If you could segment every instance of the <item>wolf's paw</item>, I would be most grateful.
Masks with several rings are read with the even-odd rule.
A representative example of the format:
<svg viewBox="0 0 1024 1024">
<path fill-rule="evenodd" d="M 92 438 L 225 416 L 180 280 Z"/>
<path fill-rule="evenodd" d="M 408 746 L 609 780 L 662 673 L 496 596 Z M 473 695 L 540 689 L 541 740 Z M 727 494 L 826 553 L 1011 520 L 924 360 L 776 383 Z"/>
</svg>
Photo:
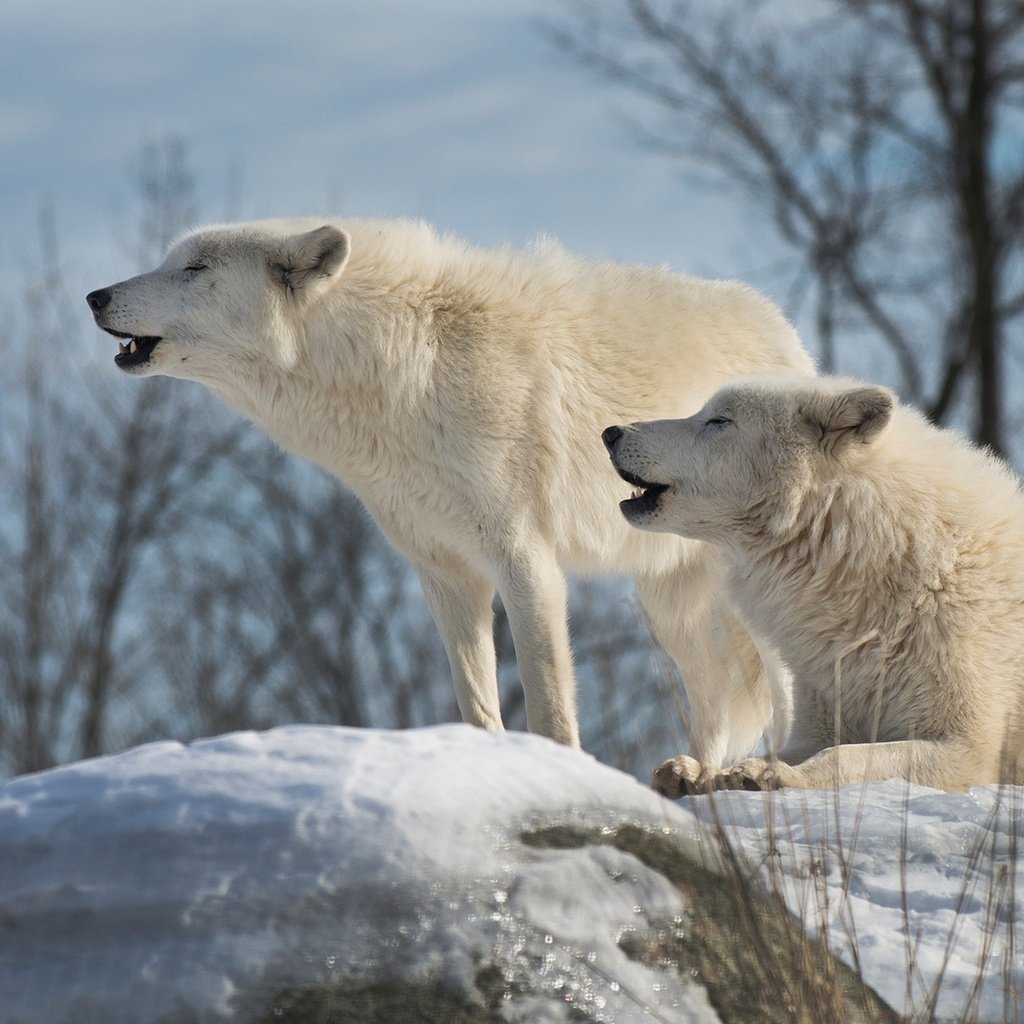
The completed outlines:
<svg viewBox="0 0 1024 1024">
<path fill-rule="evenodd" d="M 777 761 L 768 761 L 758 758 L 749 758 L 737 763 L 722 773 L 719 788 L 731 790 L 768 791 L 779 789 L 789 784 L 786 780 L 787 773 L 792 771 L 789 766 Z"/>
<path fill-rule="evenodd" d="M 713 781 L 718 773 L 715 769 L 703 765 L 695 759 L 685 755 L 681 755 L 665 761 L 653 772 L 651 785 L 653 789 L 665 797 L 674 798 L 705 793 L 714 788 Z"/>
</svg>

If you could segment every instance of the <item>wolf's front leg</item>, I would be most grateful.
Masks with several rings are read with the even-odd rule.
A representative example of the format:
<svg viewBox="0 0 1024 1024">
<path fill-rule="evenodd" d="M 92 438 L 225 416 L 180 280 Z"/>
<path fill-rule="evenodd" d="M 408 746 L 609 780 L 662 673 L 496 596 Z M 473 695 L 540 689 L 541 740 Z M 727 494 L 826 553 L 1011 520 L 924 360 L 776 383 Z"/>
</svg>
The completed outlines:
<svg viewBox="0 0 1024 1024">
<path fill-rule="evenodd" d="M 418 570 L 425 595 L 446 649 L 460 712 L 465 722 L 494 731 L 503 730 L 499 699 L 493 631 L 493 583 L 486 575 L 463 560 L 453 556 L 440 563 L 418 563 Z"/>
<path fill-rule="evenodd" d="M 529 730 L 573 747 L 580 746 L 575 699 L 575 686 L 567 619 L 567 591 L 564 577 L 553 553 L 537 544 L 504 557 L 498 566 L 499 590 L 510 624 L 515 645 L 519 673 L 525 696 Z"/>
</svg>

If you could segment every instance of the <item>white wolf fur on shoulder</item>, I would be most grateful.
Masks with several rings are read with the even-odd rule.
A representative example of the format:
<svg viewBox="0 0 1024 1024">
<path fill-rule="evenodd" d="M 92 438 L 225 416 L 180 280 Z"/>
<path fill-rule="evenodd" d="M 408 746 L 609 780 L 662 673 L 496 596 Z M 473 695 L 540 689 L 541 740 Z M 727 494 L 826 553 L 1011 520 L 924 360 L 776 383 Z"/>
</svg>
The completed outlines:
<svg viewBox="0 0 1024 1024">
<path fill-rule="evenodd" d="M 768 300 L 745 286 L 578 258 L 551 244 L 531 253 L 477 250 L 414 222 L 281 220 L 202 228 L 180 239 L 156 270 L 90 294 L 88 301 L 99 327 L 125 340 L 116 363 L 134 376 L 161 374 L 198 381 L 264 429 L 283 447 L 324 467 L 356 491 L 386 535 L 414 563 L 446 647 L 461 712 L 466 721 L 500 730 L 491 602 L 496 588 L 509 615 L 531 731 L 579 744 L 563 570 L 631 573 L 658 637 L 680 666 L 691 704 L 691 749 L 712 764 L 750 750 L 770 720 L 772 692 L 787 722 L 788 677 L 766 648 L 763 658 L 720 596 L 720 560 L 706 544 L 631 531 L 614 507 L 626 491 L 603 455 L 600 430 L 614 420 L 687 415 L 728 377 L 772 371 L 812 372 L 813 366 L 790 325 Z"/>
<path fill-rule="evenodd" d="M 623 513 L 639 529 L 672 531 L 712 543 L 724 553 L 727 589 L 742 614 L 777 650 L 794 675 L 794 719 L 791 739 L 776 761 L 751 758 L 722 773 L 685 756 L 668 761 L 655 773 L 655 786 L 670 795 L 719 788 L 817 787 L 894 777 L 949 790 L 1002 781 L 1024 784 L 1024 506 L 1019 480 L 1006 465 L 949 430 L 938 429 L 883 388 L 837 378 L 766 378 L 728 383 L 695 416 L 677 421 L 634 424 L 605 434 L 619 471 L 648 484 L 643 497 L 624 503 Z"/>
</svg>

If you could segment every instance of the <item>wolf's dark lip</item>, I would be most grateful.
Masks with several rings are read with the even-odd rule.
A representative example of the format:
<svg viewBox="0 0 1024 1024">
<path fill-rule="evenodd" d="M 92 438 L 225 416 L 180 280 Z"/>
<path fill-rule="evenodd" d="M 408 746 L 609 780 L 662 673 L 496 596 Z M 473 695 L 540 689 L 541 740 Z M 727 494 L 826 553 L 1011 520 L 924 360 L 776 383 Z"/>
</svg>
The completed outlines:
<svg viewBox="0 0 1024 1024">
<path fill-rule="evenodd" d="M 653 483 L 618 465 L 613 453 L 612 459 L 614 467 L 621 478 L 638 489 L 631 498 L 620 502 L 620 508 L 627 517 L 632 513 L 646 513 L 653 512 L 657 505 L 660 495 L 669 489 L 669 484 Z"/>
<path fill-rule="evenodd" d="M 155 347 L 162 339 L 158 337 L 150 336 L 139 337 L 127 335 L 111 333 L 115 336 L 128 339 L 128 344 L 121 343 L 120 350 L 114 360 L 116 365 L 121 368 L 128 368 L 138 366 L 148 362 Z"/>
<path fill-rule="evenodd" d="M 147 363 L 155 347 L 163 338 L 156 336 L 138 336 L 116 330 L 100 324 L 101 330 L 123 341 L 119 346 L 119 351 L 114 360 L 116 365 L 123 369 L 129 369 Z"/>
<path fill-rule="evenodd" d="M 636 480 L 628 480 L 641 488 L 640 492 L 635 494 L 630 498 L 620 502 L 620 509 L 625 513 L 643 513 L 652 512 L 656 509 L 660 496 L 670 488 L 668 484 L 651 484 Z"/>
</svg>

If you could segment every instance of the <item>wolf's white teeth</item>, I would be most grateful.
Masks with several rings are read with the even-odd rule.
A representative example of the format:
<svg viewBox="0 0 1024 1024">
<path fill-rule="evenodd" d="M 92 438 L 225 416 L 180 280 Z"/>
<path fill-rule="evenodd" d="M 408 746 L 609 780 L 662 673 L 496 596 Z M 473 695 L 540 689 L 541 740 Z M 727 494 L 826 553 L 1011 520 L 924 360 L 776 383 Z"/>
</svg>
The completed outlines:
<svg viewBox="0 0 1024 1024">
<path fill-rule="evenodd" d="M 137 342 L 133 337 L 130 341 L 128 349 L 129 353 L 133 355 L 137 352 Z"/>
<path fill-rule="evenodd" d="M 119 354 L 123 355 L 128 353 L 129 349 L 123 342 L 119 342 Z"/>
</svg>

